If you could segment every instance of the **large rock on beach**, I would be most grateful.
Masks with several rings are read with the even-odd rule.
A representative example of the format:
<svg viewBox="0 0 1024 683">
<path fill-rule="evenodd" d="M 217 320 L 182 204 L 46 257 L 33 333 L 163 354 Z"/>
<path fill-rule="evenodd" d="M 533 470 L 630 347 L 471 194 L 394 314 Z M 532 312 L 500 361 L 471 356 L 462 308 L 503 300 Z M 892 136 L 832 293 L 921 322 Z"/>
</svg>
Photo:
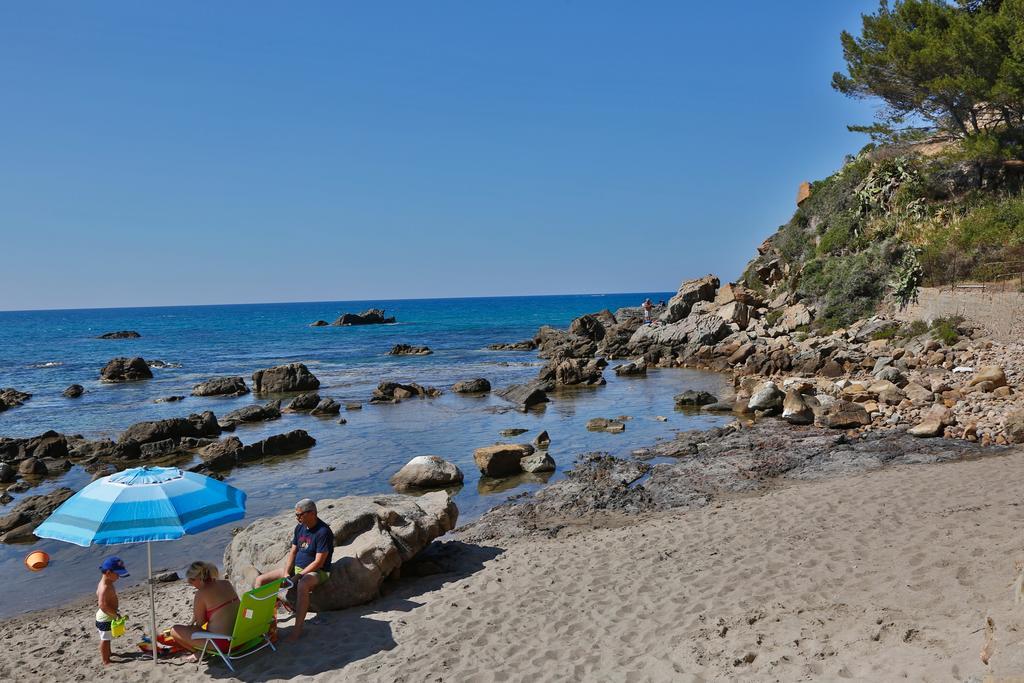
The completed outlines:
<svg viewBox="0 0 1024 683">
<path fill-rule="evenodd" d="M 748 402 L 748 409 L 756 411 L 770 411 L 782 409 L 784 401 L 785 395 L 773 381 L 767 381 L 757 387 L 751 396 Z"/>
<path fill-rule="evenodd" d="M 846 429 L 864 426 L 871 424 L 871 418 L 862 404 L 849 401 L 839 400 L 829 405 L 816 416 L 816 423 L 821 426 L 836 429 Z"/>
<path fill-rule="evenodd" d="M 805 425 L 813 423 L 814 419 L 814 413 L 812 408 L 805 400 L 802 394 L 797 389 L 789 389 L 786 393 L 783 402 L 781 418 L 792 424 Z"/>
<path fill-rule="evenodd" d="M 396 321 L 395 317 L 385 317 L 384 313 L 384 309 L 369 309 L 359 314 L 349 313 L 345 313 L 335 320 L 333 326 L 348 326 L 378 324 L 390 324 Z"/>
<path fill-rule="evenodd" d="M 452 391 L 456 393 L 485 393 L 491 391 L 491 384 L 486 378 L 477 378 L 475 379 L 465 380 L 458 382 L 452 387 Z"/>
<path fill-rule="evenodd" d="M 134 381 L 149 379 L 153 377 L 150 367 L 142 357 L 127 358 L 123 357 L 118 357 L 109 361 L 100 371 L 100 381 L 111 383 Z"/>
<path fill-rule="evenodd" d="M 455 464 L 433 455 L 416 456 L 390 478 L 389 483 L 399 491 L 418 489 L 441 488 L 463 483 L 464 474 Z"/>
<path fill-rule="evenodd" d="M 1007 379 L 1003 367 L 991 365 L 982 367 L 978 369 L 968 383 L 968 386 L 975 386 L 984 383 L 990 383 L 990 390 L 996 388 L 1007 385 Z"/>
<path fill-rule="evenodd" d="M 698 301 L 713 301 L 720 283 L 719 279 L 713 275 L 708 275 L 701 278 L 684 281 L 680 286 L 676 294 L 669 301 L 664 312 L 658 317 L 663 323 L 674 323 L 687 317 L 694 303 Z"/>
<path fill-rule="evenodd" d="M 321 384 L 318 379 L 303 363 L 292 363 L 253 372 L 252 378 L 254 386 L 253 390 L 257 393 L 284 393 L 317 390 Z"/>
<path fill-rule="evenodd" d="M 534 453 L 534 447 L 528 444 L 495 444 L 495 445 L 478 448 L 474 451 L 474 461 L 483 476 L 500 477 L 515 475 L 523 471 L 520 462 L 524 458 Z"/>
<path fill-rule="evenodd" d="M 433 353 L 429 347 L 425 346 L 415 346 L 407 344 L 395 344 L 387 354 L 387 355 L 398 356 L 418 356 L 429 355 Z"/>
<path fill-rule="evenodd" d="M 141 334 L 136 331 L 130 330 L 124 330 L 120 331 L 115 331 L 102 334 L 97 337 L 99 339 L 133 339 L 140 338 Z"/>
<path fill-rule="evenodd" d="M 549 401 L 546 392 L 538 385 L 534 383 L 528 384 L 515 384 L 496 391 L 496 395 L 515 405 L 517 409 L 524 412 L 531 408 L 541 405 Z"/>
<path fill-rule="evenodd" d="M 243 378 L 239 376 L 233 377 L 219 377 L 208 380 L 194 386 L 191 392 L 193 396 L 240 396 L 249 393 L 249 388 L 247 387 Z"/>
<path fill-rule="evenodd" d="M 34 529 L 48 517 L 65 501 L 73 495 L 74 491 L 69 488 L 63 487 L 47 494 L 27 497 L 18 502 L 7 514 L 0 518 L 0 542 L 8 543 L 23 542 L 35 540 L 33 533 Z"/>
<path fill-rule="evenodd" d="M 1003 421 L 1005 432 L 1008 442 L 1017 444 L 1024 443 L 1024 407 L 1008 412 Z"/>
<path fill-rule="evenodd" d="M 459 511 L 447 492 L 437 491 L 417 497 L 400 495 L 355 496 L 317 501 L 318 515 L 333 530 L 335 547 L 328 580 L 311 593 L 310 608 L 313 612 L 342 609 L 366 603 L 378 596 L 383 582 L 434 540 L 455 527 Z M 258 520 L 234 536 L 224 555 L 224 570 L 240 593 L 250 589 L 255 578 L 267 569 L 278 566 L 290 547 L 295 526 L 294 512 L 290 509 L 275 516 Z"/>
</svg>

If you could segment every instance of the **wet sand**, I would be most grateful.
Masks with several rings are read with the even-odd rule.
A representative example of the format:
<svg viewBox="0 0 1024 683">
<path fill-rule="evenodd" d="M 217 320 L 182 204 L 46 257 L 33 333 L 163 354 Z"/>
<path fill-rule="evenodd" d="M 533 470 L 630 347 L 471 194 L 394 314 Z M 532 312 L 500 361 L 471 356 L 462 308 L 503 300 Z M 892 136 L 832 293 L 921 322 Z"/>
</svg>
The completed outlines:
<svg viewBox="0 0 1024 683">
<path fill-rule="evenodd" d="M 1024 522 L 1018 482 L 1024 477 L 1024 450 L 1005 455 L 944 464 L 902 466 L 822 481 L 788 484 L 761 494 L 723 499 L 701 509 L 622 516 L 596 515 L 552 535 L 477 545 L 454 541 L 442 545 L 438 555 L 452 572 L 394 582 L 386 595 L 368 606 L 318 616 L 300 643 L 255 655 L 239 668 L 238 680 L 410 681 L 595 680 L 980 680 L 987 674 L 1016 677 L 1024 673 L 1024 609 L 1010 597 L 1015 560 L 1024 559 L 1019 530 Z M 19 617 L 0 624 L 0 677 L 72 680 L 180 680 L 232 678 L 220 662 L 197 667 L 177 658 L 157 666 L 135 654 L 103 671 L 98 662 L 91 603 Z M 161 624 L 187 615 L 191 590 L 177 582 L 159 587 Z M 989 669 L 979 661 L 986 615 L 996 622 L 996 639 Z M 144 593 L 124 597 L 125 611 L 141 619 L 149 613 Z M 125 652 L 131 638 L 116 641 L 115 652 Z"/>
</svg>

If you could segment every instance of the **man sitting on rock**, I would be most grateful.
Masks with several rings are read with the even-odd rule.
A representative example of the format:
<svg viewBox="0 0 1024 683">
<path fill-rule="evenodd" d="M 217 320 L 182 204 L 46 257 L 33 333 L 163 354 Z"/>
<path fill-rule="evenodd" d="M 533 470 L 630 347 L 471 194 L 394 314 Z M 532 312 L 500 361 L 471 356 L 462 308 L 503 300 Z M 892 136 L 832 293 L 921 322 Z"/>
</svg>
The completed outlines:
<svg viewBox="0 0 1024 683">
<path fill-rule="evenodd" d="M 331 565 L 334 545 L 334 536 L 330 527 L 318 518 L 315 502 L 309 499 L 301 499 L 295 506 L 295 515 L 299 522 L 295 528 L 292 544 L 283 566 L 260 575 L 255 582 L 256 588 L 276 580 L 294 575 L 298 578 L 296 589 L 297 599 L 295 614 L 295 626 L 287 640 L 294 641 L 301 636 L 304 622 L 310 600 L 310 591 L 328 579 Z"/>
</svg>

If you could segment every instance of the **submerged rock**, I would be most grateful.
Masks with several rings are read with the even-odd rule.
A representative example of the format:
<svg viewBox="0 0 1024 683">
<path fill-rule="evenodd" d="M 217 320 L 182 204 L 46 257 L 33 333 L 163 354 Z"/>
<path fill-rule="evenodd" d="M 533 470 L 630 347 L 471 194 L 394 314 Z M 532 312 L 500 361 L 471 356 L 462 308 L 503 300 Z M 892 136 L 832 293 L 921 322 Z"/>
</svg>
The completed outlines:
<svg viewBox="0 0 1024 683">
<path fill-rule="evenodd" d="M 475 379 L 465 380 L 458 382 L 452 387 L 452 391 L 456 393 L 485 393 L 491 391 L 491 384 L 486 378 L 477 378 Z"/>
<path fill-rule="evenodd" d="M 98 336 L 97 339 L 131 339 L 140 338 L 141 334 L 136 331 L 130 330 L 123 330 L 121 331 L 108 332 Z"/>
<path fill-rule="evenodd" d="M 310 609 L 314 611 L 343 609 L 368 602 L 378 596 L 383 582 L 435 539 L 455 527 L 458 515 L 458 508 L 446 492 L 438 491 L 417 497 L 400 495 L 355 496 L 317 501 L 318 516 L 334 531 L 335 547 L 328 580 L 310 594 Z M 225 552 L 224 571 L 240 592 L 250 589 L 255 578 L 268 567 L 279 565 L 291 545 L 296 521 L 290 509 L 276 516 L 258 520 L 235 535 Z"/>
<path fill-rule="evenodd" d="M 602 431 L 612 433 L 622 433 L 625 429 L 625 423 L 619 420 L 604 418 L 593 418 L 588 421 L 586 427 L 588 431 Z"/>
<path fill-rule="evenodd" d="M 395 344 L 387 355 L 399 356 L 412 355 L 422 356 L 423 355 L 429 355 L 433 353 L 429 347 L 425 346 L 414 346 L 406 344 Z"/>
<path fill-rule="evenodd" d="M 537 344 L 533 339 L 529 339 L 518 342 L 502 343 L 495 343 L 487 346 L 488 350 L 503 351 L 529 351 L 537 349 Z"/>
<path fill-rule="evenodd" d="M 521 384 L 511 385 L 495 392 L 496 395 L 511 403 L 515 404 L 517 409 L 524 412 L 533 407 L 540 405 L 549 401 L 546 392 L 535 383 Z"/>
<path fill-rule="evenodd" d="M 79 384 L 72 384 L 65 389 L 62 393 L 63 396 L 69 398 L 76 398 L 81 396 L 85 391 L 84 387 Z"/>
<path fill-rule="evenodd" d="M 256 404 L 247 406 L 228 413 L 220 420 L 221 425 L 226 428 L 235 426 L 241 423 L 267 421 L 281 418 L 280 401 L 273 401 L 263 405 Z"/>
<path fill-rule="evenodd" d="M 8 409 L 20 406 L 25 402 L 30 399 L 32 395 L 28 393 L 20 391 L 12 387 L 0 389 L 0 413 Z"/>
<path fill-rule="evenodd" d="M 386 402 L 395 403 L 414 397 L 437 397 L 443 393 L 435 387 L 424 387 L 416 383 L 402 384 L 395 382 L 381 382 L 371 396 L 371 403 L 382 403 Z"/>
</svg>

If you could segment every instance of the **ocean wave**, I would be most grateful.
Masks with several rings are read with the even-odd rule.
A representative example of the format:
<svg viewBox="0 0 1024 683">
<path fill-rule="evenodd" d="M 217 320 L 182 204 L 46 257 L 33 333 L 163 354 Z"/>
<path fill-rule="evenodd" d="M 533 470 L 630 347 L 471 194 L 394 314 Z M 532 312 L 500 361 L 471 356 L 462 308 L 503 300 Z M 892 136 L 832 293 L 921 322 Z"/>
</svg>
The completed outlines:
<svg viewBox="0 0 1024 683">
<path fill-rule="evenodd" d="M 59 367 L 64 365 L 64 363 L 59 361 L 48 361 L 44 362 L 31 364 L 28 367 L 36 369 L 48 368 Z"/>
</svg>

